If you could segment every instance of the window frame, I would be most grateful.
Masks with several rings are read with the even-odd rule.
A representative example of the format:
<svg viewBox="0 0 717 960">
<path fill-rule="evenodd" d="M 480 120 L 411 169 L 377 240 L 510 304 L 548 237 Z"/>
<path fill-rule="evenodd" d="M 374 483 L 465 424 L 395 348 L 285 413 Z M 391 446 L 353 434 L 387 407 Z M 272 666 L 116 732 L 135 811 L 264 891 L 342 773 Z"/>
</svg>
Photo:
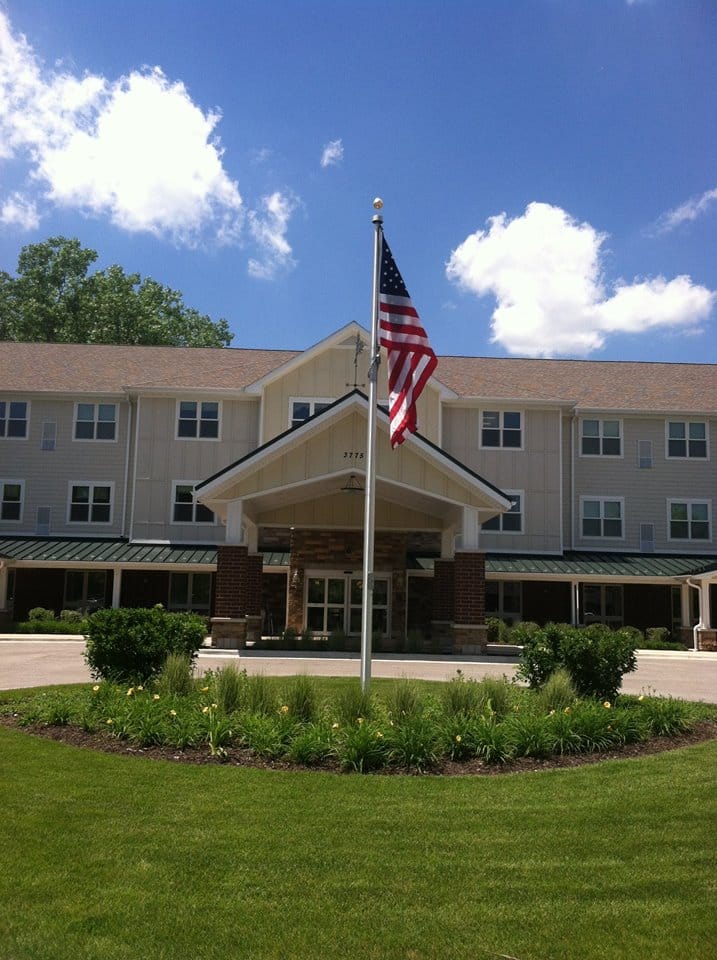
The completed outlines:
<svg viewBox="0 0 717 960">
<path fill-rule="evenodd" d="M 29 439 L 30 429 L 30 424 L 31 402 L 28 400 L 18 400 L 10 398 L 0 398 L 0 404 L 4 404 L 6 409 L 0 419 L 0 424 L 3 425 L 0 434 L 0 441 L 7 440 L 16 441 Z M 12 420 L 18 421 L 20 418 L 10 416 L 10 409 L 11 405 L 16 403 L 25 405 L 25 415 L 24 419 L 25 427 L 25 431 L 22 436 L 8 435 L 8 426 Z"/>
<path fill-rule="evenodd" d="M 712 503 L 711 499 L 691 498 L 667 498 L 667 539 L 671 542 L 704 544 L 711 543 L 713 539 L 712 516 Z M 690 515 L 690 508 L 697 505 L 707 506 L 707 516 L 708 536 L 704 538 L 691 536 L 692 523 L 703 523 L 704 521 L 694 520 Z M 673 520 L 671 508 L 675 505 L 685 505 L 688 509 L 688 516 L 685 521 Z M 687 523 L 688 537 L 677 537 L 672 535 L 672 522 Z"/>
<path fill-rule="evenodd" d="M 2 478 L 0 481 L 0 522 L 5 523 L 20 524 L 23 522 L 25 501 L 25 481 L 20 479 Z M 3 516 L 4 508 L 6 504 L 14 504 L 19 502 L 19 516 L 16 518 L 10 518 Z M 19 486 L 20 490 L 20 494 L 19 501 L 13 500 L 6 500 L 5 495 L 5 488 L 11 486 Z"/>
<path fill-rule="evenodd" d="M 509 579 L 507 580 L 503 579 L 497 580 L 490 579 L 485 582 L 486 588 L 485 603 L 485 618 L 494 617 L 501 620 L 509 626 L 522 622 L 523 602 L 522 581 Z M 505 589 L 506 585 L 517 585 L 518 589 L 518 611 L 517 615 L 511 611 L 506 612 L 505 603 Z M 495 610 L 488 610 L 488 587 L 497 586 L 497 605 Z"/>
<path fill-rule="evenodd" d="M 710 461 L 709 436 L 709 421 L 693 419 L 671 419 L 665 421 L 665 460 L 686 460 L 698 462 L 706 462 Z M 694 424 L 698 424 L 704 427 L 704 438 L 692 440 L 689 435 L 689 428 Z M 685 429 L 685 436 L 681 438 L 670 437 L 670 428 L 671 424 L 681 424 Z M 704 456 L 690 454 L 690 442 L 705 443 L 705 452 Z M 685 454 L 670 454 L 670 441 L 677 442 L 685 442 Z"/>
<path fill-rule="evenodd" d="M 212 594 L 212 572 L 192 570 L 188 571 L 172 570 L 169 576 L 167 599 L 167 610 L 174 612 L 191 612 L 208 616 L 211 610 Z M 194 591 L 194 580 L 196 576 L 208 577 L 207 605 L 198 605 L 193 603 Z M 172 583 L 173 579 L 180 576 L 187 576 L 186 602 L 182 604 L 172 603 Z"/>
<path fill-rule="evenodd" d="M 288 428 L 294 429 L 301 425 L 317 413 L 316 406 L 318 404 L 322 405 L 322 409 L 330 405 L 335 402 L 335 398 L 290 396 L 288 403 Z M 306 418 L 299 420 L 295 423 L 295 419 L 293 415 L 293 405 L 296 403 L 305 403 L 309 405 L 310 412 Z"/>
<path fill-rule="evenodd" d="M 118 443 L 118 406 L 117 402 L 106 403 L 99 401 L 77 401 L 74 405 L 72 438 L 73 442 L 106 443 Z M 112 423 L 114 427 L 112 438 L 97 437 L 98 428 L 101 423 Z M 80 423 L 87 424 L 92 424 L 92 437 L 77 437 L 77 431 Z M 114 411 L 114 420 L 99 420 L 100 407 L 112 407 Z M 93 420 L 84 419 L 80 420 L 79 415 L 80 407 L 93 407 Z"/>
<path fill-rule="evenodd" d="M 586 626 L 597 623 L 602 623 L 614 629 L 625 625 L 625 605 L 624 584 L 618 583 L 582 582 L 580 589 L 580 612 L 582 625 Z M 585 590 L 599 590 L 600 602 L 600 614 L 590 614 L 587 620 Z M 619 616 L 607 614 L 608 602 L 607 591 L 614 591 L 619 598 L 620 612 Z"/>
<path fill-rule="evenodd" d="M 211 510 L 212 520 L 196 519 L 198 508 L 209 509 L 196 501 L 194 494 L 196 482 L 183 480 L 176 480 L 172 482 L 172 497 L 170 505 L 170 519 L 169 521 L 171 525 L 216 525 L 218 521 L 217 515 Z M 188 505 L 179 503 L 177 499 L 177 492 L 180 487 L 189 487 L 192 495 L 192 520 L 177 520 L 175 514 L 177 506 Z"/>
<path fill-rule="evenodd" d="M 523 410 L 487 409 L 479 409 L 479 450 L 521 451 L 525 450 L 525 416 Z M 499 437 L 499 444 L 484 444 L 484 430 L 498 431 Z M 517 415 L 520 419 L 520 426 L 517 431 L 513 428 L 505 426 L 505 415 Z M 520 445 L 508 445 L 504 442 L 506 430 L 510 433 L 520 433 Z M 497 414 L 499 421 L 497 427 L 485 427 L 484 418 L 486 414 Z"/>
<path fill-rule="evenodd" d="M 511 501 L 515 498 L 519 499 L 520 505 L 520 511 L 509 510 L 492 518 L 481 525 L 481 533 L 507 535 L 524 535 L 525 531 L 525 495 L 524 490 L 512 490 L 504 489 L 503 491 Z M 504 519 L 509 516 L 520 518 L 520 528 L 516 530 L 504 529 Z M 487 527 L 486 525 L 498 520 L 498 527 Z"/>
<path fill-rule="evenodd" d="M 600 458 L 605 457 L 613 459 L 619 459 L 624 458 L 624 450 L 625 446 L 624 439 L 624 422 L 622 418 L 600 417 L 580 417 L 580 444 L 579 444 L 580 456 L 586 458 Z M 620 448 L 619 453 L 605 453 L 603 449 L 605 440 L 614 440 L 614 437 L 605 437 L 604 432 L 604 423 L 616 423 L 618 426 L 618 437 Z M 600 449 L 598 453 L 586 453 L 584 450 L 584 441 L 598 439 Z M 597 437 L 590 436 L 586 437 L 584 431 L 585 424 L 594 422 L 598 424 L 598 432 Z"/>
<path fill-rule="evenodd" d="M 617 496 L 580 495 L 579 501 L 580 539 L 585 540 L 625 540 L 626 519 L 625 514 L 625 498 Z M 606 520 L 614 520 L 615 518 L 605 516 L 604 507 L 606 503 L 618 503 L 620 507 L 620 527 L 621 531 L 619 535 L 604 534 L 604 524 Z M 586 519 L 591 520 L 599 519 L 601 532 L 597 534 L 585 534 L 584 529 L 584 523 Z M 586 502 L 597 502 L 600 506 L 599 517 L 585 517 L 584 508 Z"/>
<path fill-rule="evenodd" d="M 107 576 L 109 570 L 93 568 L 84 569 L 70 568 L 65 571 L 63 587 L 63 608 L 91 612 L 100 609 L 104 609 L 107 595 Z M 89 597 L 89 577 L 103 575 L 104 582 L 102 596 L 99 601 Z M 83 581 L 81 595 L 79 602 L 68 597 L 68 582 L 71 577 L 76 577 L 82 574 Z"/>
<path fill-rule="evenodd" d="M 100 525 L 104 527 L 111 526 L 113 522 L 115 499 L 115 482 L 104 480 L 69 480 L 68 485 L 68 503 L 66 521 L 67 525 Z M 82 504 L 73 500 L 73 488 L 88 487 L 90 492 L 87 503 L 88 511 L 88 520 L 72 519 L 72 505 L 81 506 Z M 109 488 L 109 516 L 107 520 L 96 520 L 92 518 L 92 507 L 97 506 L 106 506 L 102 503 L 95 504 L 94 497 L 96 488 Z"/>
<path fill-rule="evenodd" d="M 223 401 L 219 400 L 201 399 L 184 399 L 178 398 L 176 402 L 175 417 L 175 439 L 182 441 L 220 442 L 222 438 Z M 213 417 L 205 418 L 200 415 L 204 404 L 216 404 L 217 408 L 217 437 L 201 436 L 201 422 L 215 422 Z M 180 422 L 190 422 L 190 418 L 181 418 L 182 404 L 195 404 L 197 416 L 193 419 L 196 424 L 196 432 L 194 436 L 180 434 Z"/>
</svg>

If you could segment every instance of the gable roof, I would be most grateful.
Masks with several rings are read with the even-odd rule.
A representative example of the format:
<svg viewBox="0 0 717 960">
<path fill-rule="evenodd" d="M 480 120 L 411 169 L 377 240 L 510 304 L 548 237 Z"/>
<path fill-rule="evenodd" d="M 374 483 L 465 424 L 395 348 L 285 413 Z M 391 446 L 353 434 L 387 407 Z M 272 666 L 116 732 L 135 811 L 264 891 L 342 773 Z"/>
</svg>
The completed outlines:
<svg viewBox="0 0 717 960">
<path fill-rule="evenodd" d="M 333 342 L 338 334 L 348 335 L 360 325 L 350 324 L 307 351 L 231 348 L 211 348 L 12 343 L 0 343 L 0 389 L 3 393 L 28 392 L 119 394 L 127 387 L 140 389 L 247 390 L 300 361 L 309 351 Z M 440 356 L 434 382 L 439 381 L 460 399 L 475 399 L 559 403 L 585 410 L 627 410 L 717 413 L 717 366 L 709 364 L 666 363 L 621 361 L 534 359 Z"/>
</svg>

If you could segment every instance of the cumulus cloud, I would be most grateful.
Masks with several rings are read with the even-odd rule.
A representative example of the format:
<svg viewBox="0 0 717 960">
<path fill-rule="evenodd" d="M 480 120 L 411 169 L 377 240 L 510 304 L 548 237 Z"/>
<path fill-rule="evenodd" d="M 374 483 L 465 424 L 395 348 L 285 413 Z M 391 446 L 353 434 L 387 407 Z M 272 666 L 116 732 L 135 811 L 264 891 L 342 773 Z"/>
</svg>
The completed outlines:
<svg viewBox="0 0 717 960">
<path fill-rule="evenodd" d="M 693 221 L 707 212 L 710 207 L 717 201 L 717 187 L 706 191 L 700 196 L 691 199 L 662 215 L 657 222 L 656 233 L 667 233 L 686 222 Z"/>
<path fill-rule="evenodd" d="M 168 236 L 180 243 L 192 244 L 208 235 L 225 242 L 235 239 L 241 226 L 242 201 L 237 184 L 226 174 L 215 130 L 221 116 L 216 111 L 205 112 L 193 102 L 182 82 L 170 82 L 159 68 L 132 73 L 113 81 L 89 73 L 80 79 L 67 73 L 45 71 L 24 36 L 14 37 L 6 16 L 0 11 L 0 157 L 25 159 L 29 165 L 29 178 L 37 199 L 98 216 L 105 216 L 122 229 Z M 4 201 L 11 217 L 17 201 Z"/>
<path fill-rule="evenodd" d="M 602 347 L 608 334 L 645 332 L 654 329 L 694 330 L 710 313 L 717 294 L 681 275 L 669 281 L 662 277 L 608 285 L 603 276 L 602 248 L 608 236 L 587 223 L 579 223 L 561 208 L 543 203 L 530 203 L 524 214 L 511 220 L 503 213 L 489 219 L 487 228 L 468 236 L 452 253 L 445 271 L 449 279 L 479 296 L 493 295 L 498 303 L 492 315 L 492 339 L 512 354 L 533 356 L 586 355 Z"/>
<path fill-rule="evenodd" d="M 272 279 L 280 272 L 295 266 L 295 262 L 292 256 L 292 248 L 286 238 L 290 219 L 297 206 L 295 197 L 276 191 L 262 199 L 259 209 L 250 211 L 248 216 L 250 233 L 263 252 L 260 259 L 253 258 L 249 260 L 248 269 L 250 275 L 259 279 Z"/>
<path fill-rule="evenodd" d="M 35 203 L 18 192 L 13 192 L 4 202 L 0 210 L 0 223 L 7 225 L 14 226 L 26 231 L 35 229 L 39 226 L 40 218 Z"/>
<path fill-rule="evenodd" d="M 337 165 L 342 161 L 344 152 L 343 144 L 341 139 L 337 139 L 331 141 L 324 147 L 320 162 L 321 168 L 326 168 L 333 165 Z"/>
</svg>

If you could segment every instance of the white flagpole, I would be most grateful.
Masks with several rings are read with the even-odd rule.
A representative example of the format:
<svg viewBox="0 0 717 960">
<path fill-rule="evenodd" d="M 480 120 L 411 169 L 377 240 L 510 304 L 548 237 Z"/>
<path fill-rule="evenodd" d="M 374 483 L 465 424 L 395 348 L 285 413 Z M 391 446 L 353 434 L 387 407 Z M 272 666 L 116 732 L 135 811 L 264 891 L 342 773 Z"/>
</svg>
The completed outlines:
<svg viewBox="0 0 717 960">
<path fill-rule="evenodd" d="M 383 230 L 383 217 L 378 213 L 371 218 L 375 228 L 371 344 L 371 359 L 368 377 L 369 383 L 365 504 L 364 527 L 361 649 L 361 685 L 365 693 L 369 691 L 371 668 L 374 573 L 373 569 L 374 557 L 376 452 L 377 384 L 380 353 L 378 331 L 379 301 L 379 279 Z M 380 210 L 384 203 L 377 197 L 373 203 L 375 209 Z"/>
</svg>

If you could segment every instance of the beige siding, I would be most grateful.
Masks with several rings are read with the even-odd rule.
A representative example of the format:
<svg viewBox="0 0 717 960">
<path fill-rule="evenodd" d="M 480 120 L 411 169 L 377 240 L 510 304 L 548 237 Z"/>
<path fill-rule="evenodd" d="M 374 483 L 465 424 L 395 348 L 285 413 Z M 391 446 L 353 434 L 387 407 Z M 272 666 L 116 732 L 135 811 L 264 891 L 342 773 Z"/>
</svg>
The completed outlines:
<svg viewBox="0 0 717 960">
<path fill-rule="evenodd" d="M 294 526 L 324 528 L 362 529 L 364 520 L 364 496 L 337 492 L 332 496 L 322 497 L 303 503 L 294 504 L 274 510 L 261 513 L 258 518 L 260 524 L 279 527 Z M 387 530 L 426 530 L 440 531 L 441 527 L 440 521 L 434 516 L 383 501 L 379 498 L 376 504 L 376 528 Z"/>
</svg>

